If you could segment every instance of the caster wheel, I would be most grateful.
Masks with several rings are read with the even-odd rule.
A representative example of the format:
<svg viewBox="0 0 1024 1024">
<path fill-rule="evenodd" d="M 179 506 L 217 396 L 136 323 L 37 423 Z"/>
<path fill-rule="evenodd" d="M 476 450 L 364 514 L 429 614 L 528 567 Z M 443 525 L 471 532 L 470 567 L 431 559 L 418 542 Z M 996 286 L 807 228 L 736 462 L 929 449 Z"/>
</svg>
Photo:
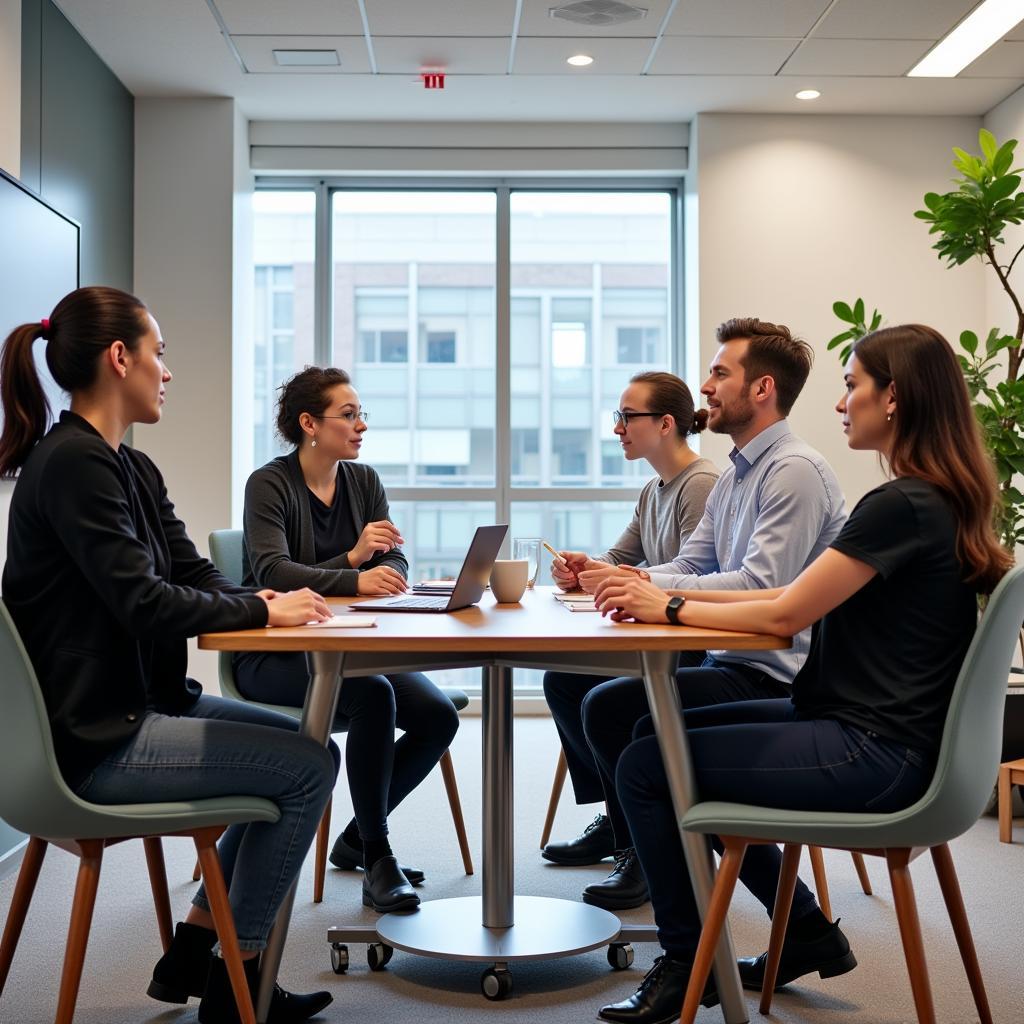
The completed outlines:
<svg viewBox="0 0 1024 1024">
<path fill-rule="evenodd" d="M 371 971 L 382 971 L 392 958 L 394 950 L 390 945 L 383 943 L 372 943 L 367 948 L 367 961 Z"/>
<path fill-rule="evenodd" d="M 331 943 L 331 962 L 334 973 L 339 975 L 345 973 L 349 965 L 349 956 L 348 947 L 341 943 Z"/>
<path fill-rule="evenodd" d="M 506 969 L 489 968 L 482 973 L 481 980 L 481 989 L 484 996 L 491 1001 L 498 1001 L 508 998 L 512 991 L 512 974 Z"/>
<path fill-rule="evenodd" d="M 632 946 L 628 943 L 613 943 L 609 945 L 607 952 L 607 959 L 610 966 L 615 970 L 624 970 L 630 967 L 634 961 L 634 951 Z"/>
</svg>

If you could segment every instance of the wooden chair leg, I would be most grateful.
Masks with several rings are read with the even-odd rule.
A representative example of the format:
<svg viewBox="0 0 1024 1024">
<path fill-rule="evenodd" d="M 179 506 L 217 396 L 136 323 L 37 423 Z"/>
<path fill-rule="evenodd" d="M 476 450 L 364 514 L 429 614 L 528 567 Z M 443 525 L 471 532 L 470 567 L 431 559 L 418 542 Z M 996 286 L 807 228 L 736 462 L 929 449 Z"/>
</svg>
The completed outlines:
<svg viewBox="0 0 1024 1024">
<path fill-rule="evenodd" d="M 760 1003 L 759 1012 L 765 1015 L 769 1014 L 779 967 L 787 928 L 790 916 L 802 849 L 801 844 L 785 844 L 775 903 L 772 915 L 772 925 Z M 820 856 L 820 848 L 815 848 Z"/>
<path fill-rule="evenodd" d="M 86 951 L 100 875 L 104 846 L 103 840 L 83 840 L 78 843 L 80 861 L 62 974 L 61 979 L 55 1024 L 72 1024 Z"/>
<path fill-rule="evenodd" d="M 540 848 L 543 849 L 548 843 L 567 772 L 567 762 L 564 750 L 560 749 L 553 780 L 549 803 L 540 841 Z"/>
<path fill-rule="evenodd" d="M 936 1024 L 935 1016 L 920 925 L 909 867 L 910 850 L 906 848 L 886 849 L 886 857 L 893 893 L 895 907 L 919 1024 Z"/>
<path fill-rule="evenodd" d="M 146 837 L 143 841 L 161 941 L 165 954 L 172 943 L 173 927 L 162 843 L 160 837 Z"/>
<path fill-rule="evenodd" d="M 851 855 L 863 892 L 867 895 L 873 895 L 873 890 L 863 854 L 854 851 Z"/>
<path fill-rule="evenodd" d="M 27 913 L 34 891 L 48 844 L 38 837 L 31 837 L 26 848 L 12 898 L 0 946 L 0 995 L 3 992 Z"/>
<path fill-rule="evenodd" d="M 981 1024 L 992 1024 L 992 1017 L 982 976 L 960 887 L 948 844 L 941 844 L 930 849 L 937 876 L 975 1002 Z"/>
<path fill-rule="evenodd" d="M 331 820 L 333 796 L 328 801 L 318 827 L 315 842 L 314 887 L 313 903 L 317 904 L 321 903 L 323 898 Z"/>
<path fill-rule="evenodd" d="M 815 846 L 809 846 L 808 851 L 811 863 L 818 903 L 822 912 L 828 920 L 832 921 L 832 914 L 827 877 L 824 862 L 822 848 Z"/>
<path fill-rule="evenodd" d="M 721 837 L 725 848 L 719 867 L 692 968 L 680 1019 L 680 1024 L 693 1024 L 699 1009 L 705 986 L 713 964 L 716 951 L 747 846 L 746 840 L 730 837 Z"/>
<path fill-rule="evenodd" d="M 456 832 L 466 875 L 474 875 L 474 869 L 462 809 L 453 761 L 451 757 L 450 750 L 446 750 L 439 761 Z"/>
<path fill-rule="evenodd" d="M 201 880 L 201 866 L 199 861 L 197 858 L 194 868 L 192 879 L 195 883 Z"/>
<path fill-rule="evenodd" d="M 1001 765 L 998 774 L 998 804 L 999 838 L 1001 842 L 1012 843 L 1012 794 L 1010 770 L 1009 765 Z"/>
<path fill-rule="evenodd" d="M 241 957 L 235 925 L 216 847 L 216 843 L 222 830 L 214 828 L 197 831 L 193 836 L 202 869 L 206 893 L 229 978 L 235 998 L 241 1024 L 255 1024 L 255 1013 Z"/>
</svg>

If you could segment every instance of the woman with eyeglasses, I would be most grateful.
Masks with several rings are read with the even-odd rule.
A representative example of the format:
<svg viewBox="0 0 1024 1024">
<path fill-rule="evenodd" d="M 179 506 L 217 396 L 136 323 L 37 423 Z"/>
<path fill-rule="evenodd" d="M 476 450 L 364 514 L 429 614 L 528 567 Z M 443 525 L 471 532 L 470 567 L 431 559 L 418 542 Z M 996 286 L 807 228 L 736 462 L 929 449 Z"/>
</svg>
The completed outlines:
<svg viewBox="0 0 1024 1024">
<path fill-rule="evenodd" d="M 685 382 L 671 372 L 645 371 L 633 376 L 620 398 L 620 408 L 613 412 L 614 430 L 627 461 L 645 459 L 657 475 L 643 487 L 632 519 L 621 536 L 607 552 L 593 556 L 574 551 L 563 551 L 550 570 L 556 584 L 565 591 L 581 588 L 591 592 L 618 565 L 661 565 L 672 561 L 703 515 L 708 496 L 719 475 L 714 464 L 691 449 L 687 438 L 705 429 L 708 411 L 695 409 L 693 396 Z M 589 691 L 609 678 L 551 671 L 544 675 L 544 691 L 562 742 L 577 804 L 604 802 L 604 795 L 592 752 L 583 731 L 582 704 Z M 614 853 L 613 831 L 608 816 L 603 813 L 576 839 L 547 844 L 541 855 L 547 860 L 560 865 L 594 864 Z M 646 884 L 632 861 L 617 867 L 609 879 L 586 887 L 584 899 L 608 909 L 636 907 L 647 900 Z M 704 658 L 704 652 L 683 653 L 681 664 L 699 664 Z"/>
<path fill-rule="evenodd" d="M 404 539 L 389 517 L 388 501 L 378 474 L 358 461 L 367 418 L 347 372 L 334 368 L 307 367 L 281 385 L 276 426 L 281 437 L 294 447 L 290 453 L 272 460 L 250 476 L 245 489 L 243 570 L 246 584 L 285 589 L 306 586 L 325 596 L 393 595 L 405 592 L 408 563 L 400 547 Z M 450 699 L 423 674 L 413 672 L 344 679 L 333 731 L 347 731 L 346 767 L 355 816 L 337 838 L 330 855 L 331 863 L 342 869 L 364 868 L 362 902 L 380 912 L 415 910 L 420 901 L 411 884 L 423 881 L 423 871 L 399 865 L 388 841 L 388 814 L 426 777 L 450 745 L 458 728 L 458 714 Z M 303 653 L 244 653 L 233 657 L 238 689 L 252 701 L 302 707 L 310 678 Z M 404 735 L 395 740 L 396 726 Z"/>
</svg>

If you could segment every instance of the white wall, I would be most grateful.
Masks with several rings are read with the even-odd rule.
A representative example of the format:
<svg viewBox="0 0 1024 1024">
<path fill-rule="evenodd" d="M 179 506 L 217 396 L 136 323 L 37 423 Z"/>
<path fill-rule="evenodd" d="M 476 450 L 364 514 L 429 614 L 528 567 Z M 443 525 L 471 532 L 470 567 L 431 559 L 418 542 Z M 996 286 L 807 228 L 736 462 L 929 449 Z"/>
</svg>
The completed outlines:
<svg viewBox="0 0 1024 1024">
<path fill-rule="evenodd" d="M 21 17 L 22 0 L 0 0 L 0 167 L 16 177 L 20 175 L 21 135 Z"/>
<path fill-rule="evenodd" d="M 141 99 L 136 100 L 135 232 L 135 289 L 157 317 L 167 346 L 167 363 L 173 375 L 161 424 L 136 427 L 133 443 L 152 457 L 163 472 L 171 498 L 200 550 L 206 552 L 208 532 L 231 523 L 232 459 L 231 449 L 234 224 L 236 135 L 244 126 L 231 99 Z M 189 671 L 207 685 L 216 680 L 215 657 L 193 652 Z"/>
<path fill-rule="evenodd" d="M 948 271 L 931 250 L 926 226 L 912 216 L 926 191 L 942 189 L 949 178 L 951 147 L 972 145 L 981 118 L 960 117 L 940 118 L 707 114 L 696 118 L 699 217 L 700 327 L 702 361 L 705 368 L 715 350 L 715 326 L 731 316 L 755 316 L 784 323 L 814 345 L 817 365 L 790 418 L 794 429 L 824 454 L 837 472 L 850 505 L 882 479 L 874 457 L 848 451 L 833 408 L 841 387 L 841 370 L 836 355 L 824 350 L 828 340 L 842 329 L 831 311 L 833 300 L 861 297 L 882 311 L 888 324 L 910 321 L 928 322 L 951 337 L 986 320 L 982 267 L 971 265 Z M 704 452 L 724 466 L 730 446 L 727 439 L 711 437 L 703 444 Z"/>
</svg>

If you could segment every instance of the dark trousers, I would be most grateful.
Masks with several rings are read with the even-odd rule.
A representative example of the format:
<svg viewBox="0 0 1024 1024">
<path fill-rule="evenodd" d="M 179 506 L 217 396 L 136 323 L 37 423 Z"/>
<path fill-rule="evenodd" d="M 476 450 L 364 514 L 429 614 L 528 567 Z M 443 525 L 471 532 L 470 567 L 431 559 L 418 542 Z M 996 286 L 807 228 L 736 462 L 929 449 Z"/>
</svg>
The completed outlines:
<svg viewBox="0 0 1024 1024">
<path fill-rule="evenodd" d="M 402 673 L 344 679 L 332 732 L 347 732 L 346 769 L 356 822 L 363 840 L 382 840 L 388 833 L 387 816 L 429 773 L 453 740 L 459 725 L 458 713 L 450 699 L 422 673 Z M 238 688 L 249 700 L 301 708 L 310 681 L 304 655 L 292 653 L 244 654 L 235 657 L 234 668 Z M 396 741 L 395 728 L 404 731 Z"/>
<path fill-rule="evenodd" d="M 789 699 L 732 703 L 686 711 L 684 718 L 694 764 L 696 788 L 701 800 L 718 800 L 807 811 L 890 812 L 909 806 L 926 790 L 934 768 L 920 752 L 836 720 L 801 718 Z M 659 746 L 649 716 L 637 724 L 637 737 L 620 757 L 616 773 L 617 788 L 649 886 L 660 942 L 665 951 L 693 956 L 702 928 L 684 859 Z M 740 878 L 772 915 L 782 854 L 774 844 L 748 847 Z M 791 915 L 794 920 L 814 909 L 814 896 L 798 879 Z"/>
<path fill-rule="evenodd" d="M 632 741 L 636 723 L 650 712 L 642 679 L 622 677 L 608 681 L 592 689 L 582 701 L 582 720 L 585 737 L 593 754 L 615 836 L 616 848 L 633 846 L 628 825 L 616 792 L 615 773 L 619 757 Z M 741 701 L 789 697 L 789 687 L 758 669 L 740 663 L 721 661 L 708 657 L 701 666 L 681 668 L 676 673 L 676 684 L 683 709 Z"/>
<path fill-rule="evenodd" d="M 543 684 L 544 695 L 551 712 L 565 756 L 576 803 L 582 805 L 605 800 L 605 793 L 594 756 L 584 733 L 582 710 L 584 698 L 599 685 L 610 681 L 612 677 L 549 671 L 544 673 Z M 706 654 L 702 652 L 681 652 L 680 665 L 698 666 L 705 660 Z"/>
</svg>

